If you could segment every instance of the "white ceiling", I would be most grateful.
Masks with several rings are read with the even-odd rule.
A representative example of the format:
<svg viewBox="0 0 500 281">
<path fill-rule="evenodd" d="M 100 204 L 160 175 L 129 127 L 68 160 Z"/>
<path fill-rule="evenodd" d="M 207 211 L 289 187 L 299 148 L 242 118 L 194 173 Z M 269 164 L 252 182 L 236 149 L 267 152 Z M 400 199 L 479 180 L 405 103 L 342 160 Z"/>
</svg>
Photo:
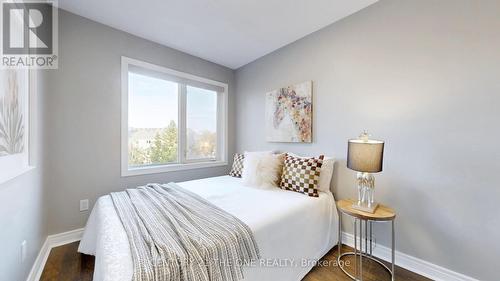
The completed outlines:
<svg viewBox="0 0 500 281">
<path fill-rule="evenodd" d="M 59 5 L 62 9 L 158 43 L 231 68 L 235 69 L 345 17 L 372 4 L 378 0 L 138 0 L 60 0 Z"/>
</svg>

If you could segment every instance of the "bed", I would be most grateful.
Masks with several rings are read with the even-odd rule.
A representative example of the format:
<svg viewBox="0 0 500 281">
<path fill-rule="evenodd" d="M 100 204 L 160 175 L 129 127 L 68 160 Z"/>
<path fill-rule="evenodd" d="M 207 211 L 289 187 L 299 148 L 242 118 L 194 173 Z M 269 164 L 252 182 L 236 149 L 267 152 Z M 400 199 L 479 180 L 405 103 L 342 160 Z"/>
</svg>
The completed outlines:
<svg viewBox="0 0 500 281">
<path fill-rule="evenodd" d="M 252 265 L 244 268 L 244 281 L 271 280 L 281 281 L 301 280 L 311 269 L 316 261 L 326 254 L 338 242 L 338 216 L 332 192 L 320 192 L 319 197 L 313 198 L 294 192 L 278 189 L 261 189 L 242 185 L 242 179 L 228 176 L 216 177 L 177 183 L 182 187 L 199 195 L 225 211 L 235 216 L 248 225 L 253 232 L 261 255 L 261 260 Z M 79 252 L 95 256 L 94 281 L 128 281 L 132 279 L 133 270 L 131 254 L 127 236 L 113 205 L 110 195 L 99 197 L 92 211 L 86 226 L 79 248 Z"/>
</svg>

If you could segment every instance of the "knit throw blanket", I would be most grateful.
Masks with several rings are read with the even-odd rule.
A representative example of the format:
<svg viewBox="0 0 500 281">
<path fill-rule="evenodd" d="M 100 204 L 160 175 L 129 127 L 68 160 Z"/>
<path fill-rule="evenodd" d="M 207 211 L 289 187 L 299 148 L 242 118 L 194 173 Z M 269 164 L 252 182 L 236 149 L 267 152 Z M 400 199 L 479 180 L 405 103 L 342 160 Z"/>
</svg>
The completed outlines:
<svg viewBox="0 0 500 281">
<path fill-rule="evenodd" d="M 252 233 L 248 226 L 235 217 L 215 206 L 199 196 L 173 183 L 164 185 L 152 184 L 121 192 L 111 193 L 112 200 L 128 237 L 134 266 L 133 281 L 174 281 L 178 280 L 189 281 L 207 280 L 214 281 L 239 280 L 243 279 L 243 266 L 259 258 L 259 251 Z"/>
</svg>

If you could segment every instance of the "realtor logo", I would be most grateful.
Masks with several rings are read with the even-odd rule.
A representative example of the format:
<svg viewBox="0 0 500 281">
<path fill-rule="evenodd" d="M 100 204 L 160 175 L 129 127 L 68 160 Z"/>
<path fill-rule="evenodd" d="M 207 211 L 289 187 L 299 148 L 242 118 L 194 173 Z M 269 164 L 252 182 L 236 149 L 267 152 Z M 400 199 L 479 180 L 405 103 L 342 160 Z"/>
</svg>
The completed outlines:
<svg viewBox="0 0 500 281">
<path fill-rule="evenodd" d="M 1 64 L 1 68 L 20 68 L 43 69 L 52 69 L 57 68 L 57 10 L 54 1 L 2 1 L 1 4 L 2 25 L 1 29 L 2 35 L 1 53 L 2 57 Z"/>
</svg>

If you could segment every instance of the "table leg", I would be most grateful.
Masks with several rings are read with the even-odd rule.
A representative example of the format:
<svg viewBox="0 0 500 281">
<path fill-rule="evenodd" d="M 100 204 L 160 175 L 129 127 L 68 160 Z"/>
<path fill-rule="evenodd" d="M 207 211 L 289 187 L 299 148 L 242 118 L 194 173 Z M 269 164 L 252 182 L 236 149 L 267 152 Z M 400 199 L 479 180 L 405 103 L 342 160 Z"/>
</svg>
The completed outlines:
<svg viewBox="0 0 500 281">
<path fill-rule="evenodd" d="M 342 240 L 342 214 L 343 213 L 339 212 L 339 222 L 338 229 L 339 227 L 338 234 L 338 256 L 339 258 L 341 254 Z"/>
<path fill-rule="evenodd" d="M 365 220 L 365 254 L 368 254 L 368 235 L 366 234 L 368 234 L 367 230 L 368 232 L 368 220 Z"/>
<path fill-rule="evenodd" d="M 363 224 L 361 219 L 359 223 L 360 237 L 360 273 L 360 281 L 364 280 L 363 279 L 363 255 L 362 257 L 363 253 Z"/>
<path fill-rule="evenodd" d="M 372 244 L 372 221 L 369 222 L 370 234 L 370 256 L 372 256 L 372 249 L 373 251 Z"/>
<path fill-rule="evenodd" d="M 357 280 L 358 274 L 357 257 L 357 218 L 355 218 L 354 221 L 354 247 L 355 269 L 355 276 Z"/>
<path fill-rule="evenodd" d="M 395 269 L 394 271 L 395 263 L 395 233 L 394 220 L 392 220 L 392 255 L 392 263 L 391 268 L 392 272 L 392 276 L 391 280 L 394 281 L 395 279 Z"/>
</svg>

